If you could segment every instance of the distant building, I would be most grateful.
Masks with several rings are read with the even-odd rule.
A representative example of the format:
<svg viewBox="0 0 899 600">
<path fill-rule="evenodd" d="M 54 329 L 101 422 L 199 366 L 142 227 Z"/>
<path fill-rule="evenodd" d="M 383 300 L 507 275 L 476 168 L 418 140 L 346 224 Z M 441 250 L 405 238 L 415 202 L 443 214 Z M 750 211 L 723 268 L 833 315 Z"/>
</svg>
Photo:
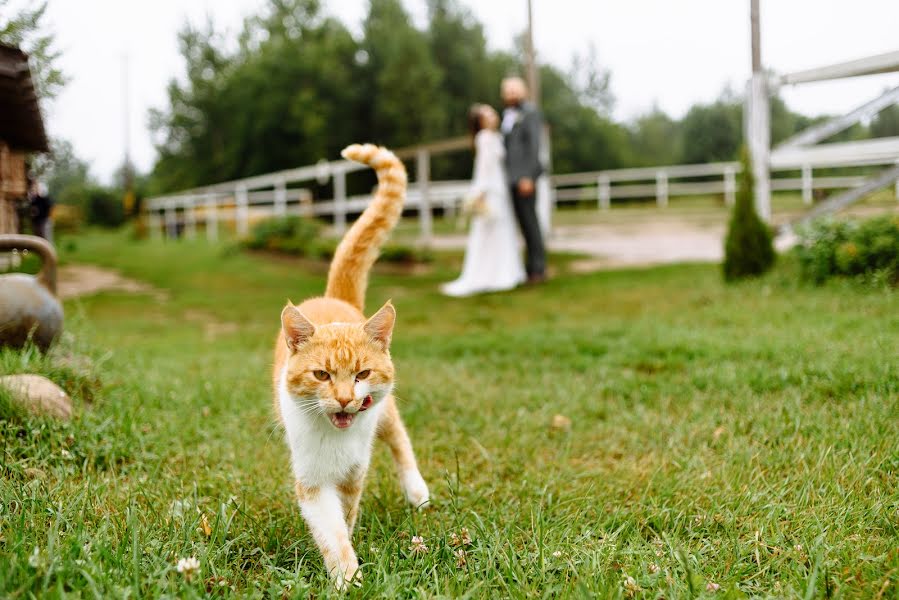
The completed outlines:
<svg viewBox="0 0 899 600">
<path fill-rule="evenodd" d="M 0 44 L 0 233 L 15 233 L 17 229 L 17 217 L 14 204 L 25 197 L 27 192 L 26 154 L 30 152 L 48 152 L 49 148 L 37 96 L 29 68 L 27 55 L 17 48 Z"/>
</svg>

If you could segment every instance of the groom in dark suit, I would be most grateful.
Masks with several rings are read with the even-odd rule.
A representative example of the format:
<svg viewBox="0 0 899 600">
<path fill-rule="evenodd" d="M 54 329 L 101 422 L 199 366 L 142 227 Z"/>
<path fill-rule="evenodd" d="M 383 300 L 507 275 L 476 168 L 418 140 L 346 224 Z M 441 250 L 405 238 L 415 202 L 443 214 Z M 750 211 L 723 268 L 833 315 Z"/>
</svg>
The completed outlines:
<svg viewBox="0 0 899 600">
<path fill-rule="evenodd" d="M 510 77 L 502 80 L 501 93 L 505 106 L 501 126 L 506 148 L 506 168 L 514 211 L 526 244 L 526 270 L 529 283 L 539 283 L 545 280 L 546 261 L 543 238 L 536 211 L 536 180 L 544 172 L 539 157 L 539 149 L 542 132 L 542 118 L 536 107 L 527 100 L 527 87 L 520 77 Z"/>
</svg>

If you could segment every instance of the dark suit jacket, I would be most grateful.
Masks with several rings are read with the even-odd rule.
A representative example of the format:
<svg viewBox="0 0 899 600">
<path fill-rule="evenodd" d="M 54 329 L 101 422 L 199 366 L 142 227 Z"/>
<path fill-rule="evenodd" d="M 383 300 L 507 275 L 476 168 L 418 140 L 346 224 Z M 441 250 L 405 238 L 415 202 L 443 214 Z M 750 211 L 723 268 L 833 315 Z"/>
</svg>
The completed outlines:
<svg viewBox="0 0 899 600">
<path fill-rule="evenodd" d="M 510 184 L 515 184 L 521 179 L 527 177 L 535 180 L 543 173 L 543 168 L 540 162 L 539 154 L 542 131 L 542 116 L 536 107 L 529 102 L 524 102 L 519 108 L 519 116 L 511 131 L 505 135 L 506 159 L 507 176 Z"/>
</svg>

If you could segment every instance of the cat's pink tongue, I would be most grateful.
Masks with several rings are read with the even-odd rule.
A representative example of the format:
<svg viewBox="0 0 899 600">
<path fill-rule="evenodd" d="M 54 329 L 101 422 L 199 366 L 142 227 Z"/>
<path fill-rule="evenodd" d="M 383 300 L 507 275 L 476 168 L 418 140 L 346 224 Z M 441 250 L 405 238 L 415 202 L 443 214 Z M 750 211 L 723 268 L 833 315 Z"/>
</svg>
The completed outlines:
<svg viewBox="0 0 899 600">
<path fill-rule="evenodd" d="M 339 429 L 342 429 L 350 427 L 353 421 L 354 415 L 344 412 L 339 412 L 337 413 L 333 413 L 329 415 L 331 421 L 333 425 Z"/>
</svg>

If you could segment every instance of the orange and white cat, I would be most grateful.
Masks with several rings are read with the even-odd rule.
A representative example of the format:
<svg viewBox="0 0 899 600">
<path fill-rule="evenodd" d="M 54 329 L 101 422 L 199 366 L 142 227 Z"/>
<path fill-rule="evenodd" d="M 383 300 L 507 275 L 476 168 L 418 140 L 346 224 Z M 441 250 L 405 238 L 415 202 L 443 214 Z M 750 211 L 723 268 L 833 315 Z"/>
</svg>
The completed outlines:
<svg viewBox="0 0 899 600">
<path fill-rule="evenodd" d="M 276 342 L 273 376 L 275 408 L 285 429 L 300 510 L 338 588 L 359 576 L 357 559 L 351 540 L 364 481 L 376 435 L 388 443 L 408 502 L 420 508 L 428 503 L 430 492 L 420 473 L 393 396 L 394 370 L 389 349 L 396 313 L 390 301 L 368 319 L 362 314 L 368 275 L 382 245 L 400 217 L 408 180 L 402 162 L 386 149 L 371 145 L 354 145 L 343 150 L 343 157 L 370 165 L 377 172 L 378 188 L 370 205 L 348 231 L 336 250 L 329 272 L 325 296 L 310 299 L 297 306 L 289 303 L 281 313 L 281 329 Z"/>
</svg>

